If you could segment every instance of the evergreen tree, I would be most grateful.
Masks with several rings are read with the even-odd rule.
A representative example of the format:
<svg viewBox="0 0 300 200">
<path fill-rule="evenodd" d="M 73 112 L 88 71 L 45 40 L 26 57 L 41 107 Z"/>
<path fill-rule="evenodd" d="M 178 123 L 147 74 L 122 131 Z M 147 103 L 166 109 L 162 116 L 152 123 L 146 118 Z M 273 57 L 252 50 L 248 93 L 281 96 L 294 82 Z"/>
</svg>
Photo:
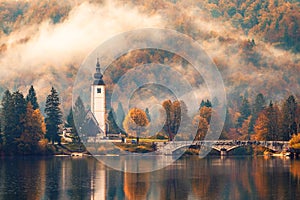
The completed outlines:
<svg viewBox="0 0 300 200">
<path fill-rule="evenodd" d="M 67 117 L 67 122 L 66 126 L 72 128 L 72 135 L 74 139 L 73 141 L 78 142 L 80 142 L 80 137 L 79 137 L 77 129 L 74 122 L 73 112 L 72 108 L 71 108 Z"/>
<path fill-rule="evenodd" d="M 4 148 L 6 152 L 11 153 L 16 153 L 18 149 L 18 142 L 21 135 L 24 130 L 24 126 L 26 110 L 26 102 L 22 94 L 18 91 L 17 91 L 12 94 L 11 94 L 8 89 L 4 94 L 2 101 L 2 127 L 4 143 Z"/>
<path fill-rule="evenodd" d="M 279 111 L 278 107 L 273 105 L 272 100 L 266 110 L 266 115 L 268 118 L 269 119 L 268 124 L 268 135 L 267 139 L 270 140 L 278 140 L 279 134 Z"/>
<path fill-rule="evenodd" d="M 238 119 L 237 127 L 238 125 L 238 127 L 242 127 L 243 122 L 251 115 L 251 112 L 249 102 L 247 98 L 245 97 L 244 96 L 242 103 L 241 109 L 240 111 L 241 115 Z"/>
<path fill-rule="evenodd" d="M 60 106 L 60 102 L 58 94 L 56 90 L 52 87 L 51 92 L 52 93 L 48 95 L 46 101 L 45 112 L 46 116 L 45 120 L 46 124 L 46 138 L 54 144 L 54 142 L 56 142 L 60 143 L 60 136 L 58 135 L 59 127 L 58 127 L 62 122 L 62 113 L 59 106 Z"/>
<path fill-rule="evenodd" d="M 72 110 L 73 110 L 73 115 L 74 127 L 78 136 L 82 137 L 83 135 L 83 129 L 87 112 L 86 111 L 84 104 L 80 96 L 78 96 L 76 100 Z"/>
<path fill-rule="evenodd" d="M 205 106 L 206 107 L 210 108 L 211 106 L 212 108 L 212 103 L 207 99 L 206 101 L 202 100 L 200 105 L 200 109 Z M 215 102 L 213 103 L 215 103 L 214 106 L 217 106 L 218 102 L 217 103 L 217 99 L 214 99 Z"/>
<path fill-rule="evenodd" d="M 241 128 L 240 127 L 240 131 L 245 139 L 250 140 L 249 129 L 250 123 L 252 116 L 249 116 L 248 119 L 246 119 L 244 120 Z"/>
<path fill-rule="evenodd" d="M 259 113 L 263 110 L 264 110 L 266 102 L 265 99 L 266 98 L 262 95 L 264 94 L 259 93 L 256 97 L 255 101 L 253 105 L 252 114 L 252 116 L 249 127 L 249 131 L 251 134 L 254 130 L 254 125 Z"/>
<path fill-rule="evenodd" d="M 16 151 L 15 137 L 14 132 L 14 106 L 12 98 L 12 96 L 9 90 L 6 90 L 2 99 L 2 124 L 3 140 L 4 140 L 3 143 L 6 151 L 7 150 L 12 150 L 14 149 Z"/>
<path fill-rule="evenodd" d="M 123 108 L 121 103 L 119 101 L 118 106 L 116 112 L 116 117 L 117 115 L 116 121 L 120 128 L 124 130 L 123 124 L 125 117 L 124 109 Z"/>
<path fill-rule="evenodd" d="M 72 107 L 69 111 L 69 113 L 67 117 L 67 121 L 65 122 L 67 122 L 65 126 L 68 127 L 73 127 L 71 128 L 75 127 L 74 121 Z"/>
<path fill-rule="evenodd" d="M 26 101 L 23 95 L 23 94 L 18 91 L 17 91 L 12 94 L 12 98 L 14 115 L 14 119 L 13 123 L 14 127 L 13 130 L 15 138 L 20 138 L 21 135 L 24 130 L 25 117 L 26 113 L 26 105 L 27 107 Z"/>
<path fill-rule="evenodd" d="M 151 120 L 150 113 L 148 108 L 146 108 L 145 111 L 146 114 L 149 122 L 151 122 Z"/>
<path fill-rule="evenodd" d="M 123 133 L 125 132 L 121 130 L 115 121 L 114 116 L 115 115 L 113 109 L 110 109 L 109 113 L 108 114 L 107 121 L 109 125 L 109 133 L 117 134 L 121 132 L 122 133 Z"/>
<path fill-rule="evenodd" d="M 36 93 L 33 86 L 31 85 L 30 89 L 29 90 L 28 95 L 26 97 L 26 101 L 27 103 L 30 102 L 34 110 L 38 109 L 39 107 L 39 105 L 37 101 Z"/>
<path fill-rule="evenodd" d="M 234 123 L 231 115 L 228 108 L 226 108 L 226 114 L 223 130 L 221 136 L 222 138 L 226 137 L 227 133 L 229 133 L 230 129 L 234 127 Z"/>
<path fill-rule="evenodd" d="M 295 125 L 296 113 L 297 108 L 297 104 L 295 99 L 293 95 L 290 95 L 287 100 L 284 102 L 282 110 L 282 122 L 280 134 L 280 139 L 284 140 L 286 141 L 290 139 L 292 134 L 296 134 L 297 133 L 297 129 Z"/>
</svg>

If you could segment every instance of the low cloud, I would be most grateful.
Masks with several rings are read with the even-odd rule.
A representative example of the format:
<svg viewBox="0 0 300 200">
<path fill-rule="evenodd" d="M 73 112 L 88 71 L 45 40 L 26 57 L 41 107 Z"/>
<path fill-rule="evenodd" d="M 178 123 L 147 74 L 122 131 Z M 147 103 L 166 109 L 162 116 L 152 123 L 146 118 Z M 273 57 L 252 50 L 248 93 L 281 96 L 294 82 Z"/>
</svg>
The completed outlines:
<svg viewBox="0 0 300 200">
<path fill-rule="evenodd" d="M 54 24 L 49 20 L 45 21 L 40 24 L 36 25 L 25 26 L 12 33 L 0 42 L 7 44 L 7 49 L 0 57 L 0 83 L 4 88 L 25 90 L 33 83 L 38 93 L 43 98 L 46 96 L 45 91 L 49 92 L 51 85 L 55 85 L 71 93 L 72 82 L 67 80 L 73 76 L 80 64 L 90 52 L 100 44 L 114 35 L 127 31 L 143 27 L 163 27 L 162 21 L 159 15 L 148 15 L 140 13 L 138 10 L 131 7 L 117 5 L 111 1 L 104 4 L 95 4 L 83 2 L 71 10 L 67 19 L 62 23 Z M 26 37 L 26 42 L 19 42 L 25 39 Z M 70 100 L 71 94 L 66 99 Z"/>
</svg>

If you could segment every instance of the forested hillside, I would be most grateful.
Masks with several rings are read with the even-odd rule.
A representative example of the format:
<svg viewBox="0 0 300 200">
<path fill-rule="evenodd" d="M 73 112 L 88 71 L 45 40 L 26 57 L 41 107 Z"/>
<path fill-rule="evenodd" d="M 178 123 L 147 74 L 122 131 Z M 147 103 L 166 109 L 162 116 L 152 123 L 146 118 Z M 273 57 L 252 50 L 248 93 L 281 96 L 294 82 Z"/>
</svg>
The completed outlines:
<svg viewBox="0 0 300 200">
<path fill-rule="evenodd" d="M 246 34 L 262 38 L 264 41 L 269 42 L 278 47 L 286 49 L 290 49 L 295 52 L 300 52 L 299 40 L 300 36 L 299 29 L 299 23 L 300 19 L 299 10 L 299 1 L 295 0 L 245 0 L 247 1 L 239 0 L 207 0 L 205 6 L 211 13 L 212 17 L 216 18 L 220 18 L 224 20 L 230 20 L 233 26 L 238 28 L 242 28 Z"/>
<path fill-rule="evenodd" d="M 82 0 L 73 1 L 69 0 L 60 1 L 56 0 L 21 0 L 17 1 L 1 0 L 0 5 L 0 91 L 2 96 L 5 90 L 19 90 L 24 93 L 29 89 L 30 85 L 35 85 L 42 110 L 45 104 L 44 100 L 49 90 L 53 85 L 61 93 L 62 105 L 65 116 L 71 105 L 73 84 L 78 68 L 88 54 L 100 44 L 112 36 L 122 32 L 145 27 L 152 27 L 173 29 L 188 35 L 201 44 L 204 49 L 216 64 L 224 80 L 228 101 L 229 113 L 235 124 L 241 114 L 242 100 L 246 98 L 252 106 L 258 94 L 262 93 L 268 105 L 271 99 L 275 105 L 283 103 L 290 95 L 294 95 L 296 99 L 300 99 L 300 75 L 299 38 L 300 5 L 297 0 L 200 0 L 122 0 L 116 1 Z M 123 56 L 115 61 L 106 73 L 110 77 L 103 77 L 111 87 L 126 70 L 139 65 L 151 62 L 169 65 L 175 67 L 180 64 L 189 69 L 189 64 L 178 56 L 162 51 L 154 51 L 137 50 Z M 206 94 L 199 92 L 199 98 L 204 99 L 208 98 Z M 187 79 L 190 74 L 181 70 Z M 196 80 L 202 84 L 204 80 Z"/>
</svg>

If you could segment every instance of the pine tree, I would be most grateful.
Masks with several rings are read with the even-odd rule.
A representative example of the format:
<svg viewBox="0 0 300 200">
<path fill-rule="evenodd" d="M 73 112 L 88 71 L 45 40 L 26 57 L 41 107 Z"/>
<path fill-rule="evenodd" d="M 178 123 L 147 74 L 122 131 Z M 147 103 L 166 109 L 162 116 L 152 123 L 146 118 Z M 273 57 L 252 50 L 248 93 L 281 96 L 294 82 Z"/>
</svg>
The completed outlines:
<svg viewBox="0 0 300 200">
<path fill-rule="evenodd" d="M 66 126 L 72 128 L 72 135 L 74 139 L 75 142 L 80 142 L 80 138 L 76 127 L 75 124 L 74 119 L 73 112 L 72 108 L 71 108 L 67 117 L 67 122 Z"/>
<path fill-rule="evenodd" d="M 150 123 L 151 121 L 150 113 L 148 107 L 147 109 L 146 107 L 145 112 L 149 121 Z"/>
<path fill-rule="evenodd" d="M 51 92 L 52 93 L 48 95 L 46 101 L 45 112 L 46 116 L 45 120 L 46 124 L 46 138 L 54 144 L 54 142 L 56 142 L 60 143 L 60 136 L 58 135 L 59 127 L 58 127 L 62 122 L 62 113 L 59 106 L 60 106 L 60 102 L 58 94 L 56 90 L 52 87 Z"/>
<path fill-rule="evenodd" d="M 125 132 L 121 130 L 115 121 L 114 117 L 114 113 L 113 109 L 110 109 L 110 110 L 108 114 L 107 120 L 109 125 L 109 133 L 117 134 L 121 132 L 122 133 L 123 133 Z"/>
<path fill-rule="evenodd" d="M 67 117 L 67 120 L 66 127 L 73 127 L 71 128 L 75 127 L 74 121 L 72 107 L 69 111 L 69 113 Z"/>
<path fill-rule="evenodd" d="M 83 129 L 87 112 L 86 111 L 84 104 L 80 96 L 78 96 L 75 102 L 75 104 L 72 109 L 73 111 L 74 127 L 76 130 L 78 136 L 82 136 Z"/>
<path fill-rule="evenodd" d="M 288 97 L 288 99 L 284 102 L 282 110 L 282 121 L 280 137 L 281 140 L 285 140 L 286 141 L 290 139 L 292 134 L 296 134 L 295 125 L 296 116 L 297 104 L 295 99 L 293 95 L 292 95 Z"/>
<path fill-rule="evenodd" d="M 123 107 L 121 103 L 119 101 L 118 106 L 116 112 L 116 122 L 120 127 L 120 128 L 124 130 L 123 124 L 125 117 L 125 115 Z"/>
<path fill-rule="evenodd" d="M 6 152 L 11 153 L 15 153 L 17 152 L 18 142 L 21 135 L 24 130 L 24 126 L 26 110 L 26 102 L 23 96 L 23 94 L 18 91 L 17 91 L 12 94 L 7 90 L 4 94 L 2 101 L 2 130 L 4 135 L 3 140 L 4 138 L 4 148 Z"/>
<path fill-rule="evenodd" d="M 34 110 L 38 109 L 39 107 L 39 105 L 37 101 L 36 93 L 33 86 L 31 85 L 30 89 L 29 90 L 28 95 L 26 97 L 26 101 L 27 103 L 30 102 Z"/>
<path fill-rule="evenodd" d="M 237 125 L 238 127 L 242 127 L 242 125 L 244 121 L 244 120 L 249 119 L 247 118 L 251 115 L 251 111 L 248 99 L 245 97 L 244 96 L 242 103 L 241 109 L 240 111 L 241 115 L 238 119 L 238 123 Z"/>
<path fill-rule="evenodd" d="M 14 130 L 14 106 L 12 98 L 12 96 L 9 90 L 6 90 L 2 99 L 2 126 L 3 138 L 4 149 L 8 151 L 13 149 L 16 151 L 15 139 Z"/>
<path fill-rule="evenodd" d="M 272 100 L 266 110 L 266 114 L 269 120 L 268 127 L 269 132 L 268 135 L 268 139 L 271 140 L 278 140 L 279 134 L 279 111 L 278 107 L 273 105 Z"/>
<path fill-rule="evenodd" d="M 228 108 L 226 108 L 226 114 L 223 130 L 221 136 L 224 140 L 224 137 L 222 137 L 228 135 L 226 134 L 230 132 L 230 129 L 234 127 L 234 123 L 231 115 Z"/>
<path fill-rule="evenodd" d="M 202 100 L 200 106 L 200 108 L 198 109 L 200 109 L 205 106 L 206 107 L 210 108 L 211 106 L 212 108 L 212 103 L 207 99 L 206 101 Z M 218 103 L 216 98 L 215 100 L 214 98 L 214 104 L 215 102 L 214 106 L 217 106 Z"/>
<path fill-rule="evenodd" d="M 26 101 L 23 95 L 23 94 L 18 91 L 17 91 L 12 94 L 12 100 L 14 108 L 13 107 L 14 115 L 14 119 L 13 123 L 14 127 L 13 131 L 14 131 L 15 138 L 19 138 L 24 130 L 25 117 L 26 113 L 26 105 L 27 107 Z"/>
</svg>

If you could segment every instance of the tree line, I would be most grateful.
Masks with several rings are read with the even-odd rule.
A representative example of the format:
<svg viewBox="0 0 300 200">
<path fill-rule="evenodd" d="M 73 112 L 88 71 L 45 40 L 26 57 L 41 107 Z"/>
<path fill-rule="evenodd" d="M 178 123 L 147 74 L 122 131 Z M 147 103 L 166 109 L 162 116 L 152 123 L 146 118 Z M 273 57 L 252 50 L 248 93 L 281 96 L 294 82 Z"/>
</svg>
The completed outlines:
<svg viewBox="0 0 300 200">
<path fill-rule="evenodd" d="M 237 111 L 231 108 L 228 112 L 226 121 L 224 129 L 224 134 L 228 137 L 234 135 L 242 139 L 269 140 L 290 140 L 293 134 L 297 134 L 300 129 L 300 107 L 293 95 L 291 95 L 281 103 L 275 103 L 271 100 L 268 104 L 267 101 L 263 94 L 259 93 L 252 104 L 249 101 L 247 96 L 241 96 L 239 102 L 237 102 L 236 109 Z"/>
<path fill-rule="evenodd" d="M 224 126 L 220 138 L 223 139 L 260 140 L 282 140 L 287 141 L 289 140 L 300 131 L 300 108 L 293 94 L 281 103 L 275 103 L 271 100 L 268 104 L 263 94 L 259 93 L 256 97 L 253 103 L 249 102 L 248 97 L 244 96 L 240 96 L 240 101 L 235 103 L 236 105 L 231 104 L 228 106 Z M 156 138 L 167 138 L 170 140 L 177 139 L 192 140 L 200 140 L 204 139 L 209 128 L 214 128 L 210 125 L 211 121 L 212 112 L 214 112 L 214 106 L 218 106 L 218 102 L 212 102 L 208 100 L 202 101 L 196 114 L 191 117 L 187 115 L 187 108 L 184 102 L 176 100 L 177 101 L 165 100 L 162 104 L 163 109 L 162 112 L 165 112 L 166 116 L 162 129 L 156 133 Z M 129 114 L 125 116 L 122 124 L 126 133 L 133 136 L 139 136 L 150 137 L 147 127 L 149 128 L 151 123 L 156 123 L 152 121 L 147 113 L 148 109 L 144 110 L 133 108 L 129 110 Z M 196 136 L 189 132 L 190 128 L 189 126 L 193 126 L 197 131 Z M 179 127 L 184 124 L 185 129 L 179 129 L 182 132 L 178 138 Z M 218 113 L 216 113 L 216 117 L 218 118 Z M 118 110 L 121 109 L 119 105 Z"/>
<path fill-rule="evenodd" d="M 46 105 L 44 110 L 46 117 L 42 115 L 37 99 L 35 90 L 33 86 L 31 86 L 26 97 L 19 91 L 16 91 L 12 93 L 8 90 L 5 91 L 2 99 L 1 106 L 2 106 L 0 114 L 1 118 L 0 123 L 1 127 L 0 142 L 0 152 L 7 154 L 32 154 L 49 153 L 47 147 L 49 140 L 53 144 L 56 142 L 60 143 L 60 138 L 58 134 L 59 126 L 62 122 L 62 112 L 60 108 L 60 102 L 58 94 L 55 88 L 52 87 L 50 94 L 46 97 Z"/>
<path fill-rule="evenodd" d="M 58 92 L 53 87 L 46 99 L 46 103 L 44 111 L 45 119 L 41 112 L 39 104 L 37 100 L 36 93 L 33 86 L 31 86 L 26 97 L 19 90 L 12 93 L 8 90 L 5 91 L 1 102 L 0 123 L 0 151 L 9 154 L 26 154 L 47 153 L 47 146 L 49 142 L 60 144 L 61 140 L 60 131 L 60 125 L 63 124 L 63 115 L 60 106 L 60 101 Z M 187 107 L 183 101 L 176 100 L 172 102 L 171 100 L 165 100 L 162 104 L 161 112 L 165 113 L 165 119 L 151 119 L 148 107 L 144 110 L 134 108 L 130 109 L 128 113 L 125 113 L 120 103 L 115 114 L 113 109 L 109 110 L 106 121 L 109 125 L 108 133 L 121 133 L 128 136 L 139 137 L 148 137 L 173 140 L 180 131 L 185 133 L 180 135 L 181 139 L 198 140 L 204 139 L 207 132 L 210 127 L 211 116 L 214 111 L 214 106 L 218 106 L 217 99 L 214 103 L 208 100 L 202 101 L 196 114 L 192 116 L 188 115 Z M 266 98 L 260 92 L 252 103 L 250 103 L 247 96 L 241 96 L 239 101 L 228 106 L 226 118 L 221 137 L 223 139 L 241 139 L 264 140 L 290 140 L 292 136 L 298 133 L 300 129 L 300 107 L 293 94 L 281 103 L 267 102 Z M 83 139 L 89 136 L 96 136 L 98 133 L 92 133 L 94 129 L 87 118 L 87 111 L 82 100 L 79 96 L 74 105 L 70 110 L 65 122 L 64 127 L 72 127 L 73 142 L 79 142 Z M 163 124 L 162 128 L 153 135 L 149 135 L 148 127 L 152 122 L 152 129 L 156 123 Z M 191 126 L 197 129 L 197 133 L 195 137 L 189 131 Z M 185 125 L 186 129 L 180 129 L 181 124 Z M 115 116 L 121 121 L 117 123 Z"/>
</svg>

